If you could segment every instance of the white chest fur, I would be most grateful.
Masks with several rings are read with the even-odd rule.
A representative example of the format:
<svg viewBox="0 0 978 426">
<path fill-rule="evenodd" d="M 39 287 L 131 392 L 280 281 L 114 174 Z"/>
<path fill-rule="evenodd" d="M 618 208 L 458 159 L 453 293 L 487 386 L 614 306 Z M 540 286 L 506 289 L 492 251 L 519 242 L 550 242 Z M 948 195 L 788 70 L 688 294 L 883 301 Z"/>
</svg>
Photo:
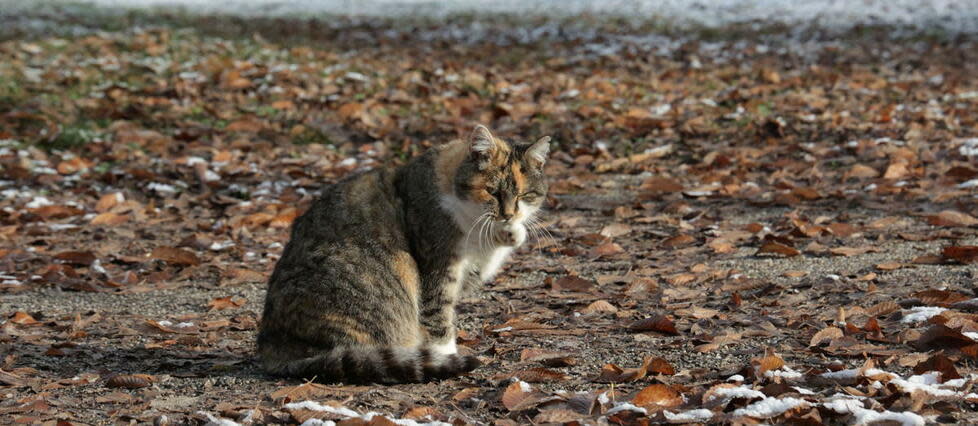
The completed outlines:
<svg viewBox="0 0 978 426">
<path fill-rule="evenodd" d="M 441 201 L 442 207 L 451 214 L 455 222 L 463 232 L 464 236 L 459 246 L 460 262 L 452 267 L 460 282 L 474 272 L 478 272 L 479 281 L 486 282 L 492 280 L 507 260 L 515 248 L 522 244 L 526 238 L 526 231 L 524 223 L 536 210 L 521 203 L 520 213 L 514 220 L 507 224 L 491 223 L 482 206 L 461 200 L 453 196 L 444 196 Z M 494 233 L 503 231 L 511 232 L 515 243 L 511 246 L 497 245 Z"/>
</svg>

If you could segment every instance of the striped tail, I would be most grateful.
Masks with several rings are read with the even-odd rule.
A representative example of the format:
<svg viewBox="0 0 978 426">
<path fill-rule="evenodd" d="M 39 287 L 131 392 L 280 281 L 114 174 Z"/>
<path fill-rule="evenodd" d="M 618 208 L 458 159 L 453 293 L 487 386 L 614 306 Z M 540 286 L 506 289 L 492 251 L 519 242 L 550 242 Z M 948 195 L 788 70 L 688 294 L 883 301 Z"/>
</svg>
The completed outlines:
<svg viewBox="0 0 978 426">
<path fill-rule="evenodd" d="M 381 383 L 385 384 L 423 382 L 447 379 L 470 371 L 480 366 L 481 362 L 474 356 L 466 356 L 455 354 L 442 354 L 427 348 L 352 347 L 351 347 L 339 347 L 322 354 L 311 357 L 281 362 L 265 362 L 265 370 L 273 374 L 311 379 L 315 377 L 317 381 L 364 384 L 369 383 Z"/>
</svg>

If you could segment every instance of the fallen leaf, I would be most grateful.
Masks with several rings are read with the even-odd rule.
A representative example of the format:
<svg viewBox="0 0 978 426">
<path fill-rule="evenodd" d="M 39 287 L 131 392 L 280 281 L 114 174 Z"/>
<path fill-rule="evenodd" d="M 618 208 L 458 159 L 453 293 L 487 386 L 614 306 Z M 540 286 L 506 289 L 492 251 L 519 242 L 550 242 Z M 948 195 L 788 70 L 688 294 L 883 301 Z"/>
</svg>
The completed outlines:
<svg viewBox="0 0 978 426">
<path fill-rule="evenodd" d="M 199 265 L 201 262 L 199 258 L 193 253 L 184 249 L 172 247 L 161 246 L 154 249 L 151 255 L 151 258 L 164 261 L 170 264 L 182 266 L 192 266 Z"/>
<path fill-rule="evenodd" d="M 629 225 L 621 223 L 612 223 L 614 224 L 607 225 L 600 230 L 600 235 L 610 238 L 614 238 L 626 235 L 631 232 L 631 228 Z"/>
<path fill-rule="evenodd" d="M 606 242 L 592 249 L 589 254 L 589 257 L 594 258 L 598 258 L 608 256 L 610 256 L 624 252 L 624 250 L 621 246 L 616 243 L 612 242 Z"/>
<path fill-rule="evenodd" d="M 941 373 L 940 378 L 941 383 L 951 380 L 962 378 L 955 367 L 953 362 L 946 356 L 942 353 L 936 353 L 926 360 L 917 364 L 913 368 L 913 373 L 916 375 L 920 375 L 930 371 L 936 371 Z"/>
<path fill-rule="evenodd" d="M 69 264 L 83 266 L 88 266 L 94 263 L 97 257 L 90 251 L 67 251 L 56 254 L 54 258 Z"/>
<path fill-rule="evenodd" d="M 654 411 L 665 408 L 670 408 L 678 406 L 685 402 L 681 394 L 675 390 L 672 386 L 664 384 L 653 384 L 641 390 L 632 400 L 632 404 Z"/>
<path fill-rule="evenodd" d="M 651 317 L 636 321 L 632 323 L 628 326 L 629 331 L 636 332 L 644 332 L 651 331 L 674 336 L 680 334 L 679 333 L 674 324 L 669 318 L 663 315 L 656 315 Z"/>
<path fill-rule="evenodd" d="M 511 375 L 510 377 L 514 377 L 529 383 L 549 383 L 562 381 L 568 379 L 568 376 L 563 373 L 545 368 L 529 368 L 531 369 L 522 370 Z"/>
<path fill-rule="evenodd" d="M 619 311 L 616 307 L 610 303 L 604 300 L 599 300 L 592 303 L 580 311 L 580 312 L 584 314 L 607 313 L 613 313 Z"/>
<path fill-rule="evenodd" d="M 30 325 L 39 323 L 32 316 L 25 312 L 21 311 L 17 311 L 10 317 L 9 321 L 16 324 L 25 325 Z"/>
<path fill-rule="evenodd" d="M 211 311 L 219 311 L 227 309 L 237 308 L 242 306 L 246 303 L 246 299 L 239 297 L 234 297 L 228 296 L 213 299 L 207 303 Z"/>
<path fill-rule="evenodd" d="M 595 285 L 592 281 L 573 275 L 567 275 L 553 282 L 552 287 L 555 290 L 562 291 L 585 292 L 590 291 Z"/>
<path fill-rule="evenodd" d="M 763 254 L 778 254 L 790 257 L 796 256 L 800 254 L 800 251 L 784 244 L 772 241 L 767 241 L 762 246 L 754 255 Z"/>
<path fill-rule="evenodd" d="M 814 335 L 811 339 L 809 345 L 811 347 L 818 346 L 825 342 L 829 342 L 835 339 L 839 338 L 843 336 L 843 331 L 836 327 L 828 327 L 821 330 Z"/>
<path fill-rule="evenodd" d="M 503 393 L 501 399 L 504 407 L 511 412 L 516 411 L 520 411 L 531 408 L 543 398 L 544 394 L 532 388 L 532 386 L 525 382 L 518 380 L 508 386 Z"/>
<path fill-rule="evenodd" d="M 106 386 L 116 388 L 136 389 L 151 386 L 154 381 L 152 376 L 144 374 L 120 374 L 113 376 L 106 381 Z"/>
<path fill-rule="evenodd" d="M 93 217 L 89 224 L 96 225 L 103 225 L 112 226 L 119 225 L 128 221 L 129 217 L 128 215 L 122 215 L 110 212 L 105 212 Z"/>
<path fill-rule="evenodd" d="M 978 262 L 978 246 L 972 246 L 952 246 L 944 247 L 942 251 L 942 256 L 945 258 L 952 259 L 965 264 Z"/>
<path fill-rule="evenodd" d="M 935 226 L 950 227 L 968 227 L 978 224 L 978 219 L 975 218 L 965 213 L 949 210 L 945 210 L 935 215 L 928 216 L 928 223 Z"/>
</svg>

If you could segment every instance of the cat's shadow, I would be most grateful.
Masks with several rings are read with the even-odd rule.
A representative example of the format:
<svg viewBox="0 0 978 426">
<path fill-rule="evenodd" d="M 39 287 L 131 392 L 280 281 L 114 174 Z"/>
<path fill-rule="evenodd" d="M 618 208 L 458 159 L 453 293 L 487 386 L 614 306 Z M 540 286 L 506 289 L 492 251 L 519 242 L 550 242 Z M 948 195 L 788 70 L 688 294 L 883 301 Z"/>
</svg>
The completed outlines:
<svg viewBox="0 0 978 426">
<path fill-rule="evenodd" d="M 16 356 L 14 367 L 30 367 L 64 378 L 86 373 L 95 373 L 105 376 L 116 374 L 135 374 L 164 375 L 185 378 L 233 377 L 242 378 L 271 378 L 260 369 L 253 353 L 236 353 L 207 347 L 195 348 L 175 345 L 159 348 L 131 347 L 114 347 L 110 344 L 84 343 L 65 345 L 55 345 L 20 342 L 9 352 Z"/>
</svg>

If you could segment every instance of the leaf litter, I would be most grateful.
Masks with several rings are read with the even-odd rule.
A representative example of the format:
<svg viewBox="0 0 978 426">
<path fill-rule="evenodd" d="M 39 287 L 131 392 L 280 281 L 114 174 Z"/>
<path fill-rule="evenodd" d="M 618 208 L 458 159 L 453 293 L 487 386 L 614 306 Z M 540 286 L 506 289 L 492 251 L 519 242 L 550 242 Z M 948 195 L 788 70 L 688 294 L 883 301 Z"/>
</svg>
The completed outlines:
<svg viewBox="0 0 978 426">
<path fill-rule="evenodd" d="M 905 43 L 858 38 L 811 42 L 733 34 L 724 42 L 699 40 L 619 33 L 606 44 L 569 39 L 506 44 L 485 39 L 451 46 L 415 42 L 435 28 L 402 37 L 384 24 L 321 30 L 330 41 L 282 39 L 255 20 L 257 35 L 212 34 L 204 28 L 155 26 L 7 39 L 0 44 L 0 100 L 0 341 L 6 357 L 0 361 L 0 417 L 22 422 L 171 421 L 197 423 L 435 422 L 516 424 L 608 421 L 615 424 L 722 422 L 823 423 L 977 421 L 974 360 L 978 355 L 978 294 L 974 293 L 976 229 L 975 108 L 978 102 L 973 39 L 938 44 L 925 37 Z M 544 228 L 494 283 L 461 305 L 460 350 L 480 356 L 487 365 L 470 375 L 434 384 L 362 387 L 279 379 L 262 375 L 250 357 L 265 281 L 285 242 L 289 226 L 325 184 L 359 170 L 400 163 L 438 142 L 459 136 L 479 121 L 516 140 L 551 134 L 558 143 L 546 173 L 553 177 Z M 487 21 L 505 35 L 509 24 Z"/>
</svg>

